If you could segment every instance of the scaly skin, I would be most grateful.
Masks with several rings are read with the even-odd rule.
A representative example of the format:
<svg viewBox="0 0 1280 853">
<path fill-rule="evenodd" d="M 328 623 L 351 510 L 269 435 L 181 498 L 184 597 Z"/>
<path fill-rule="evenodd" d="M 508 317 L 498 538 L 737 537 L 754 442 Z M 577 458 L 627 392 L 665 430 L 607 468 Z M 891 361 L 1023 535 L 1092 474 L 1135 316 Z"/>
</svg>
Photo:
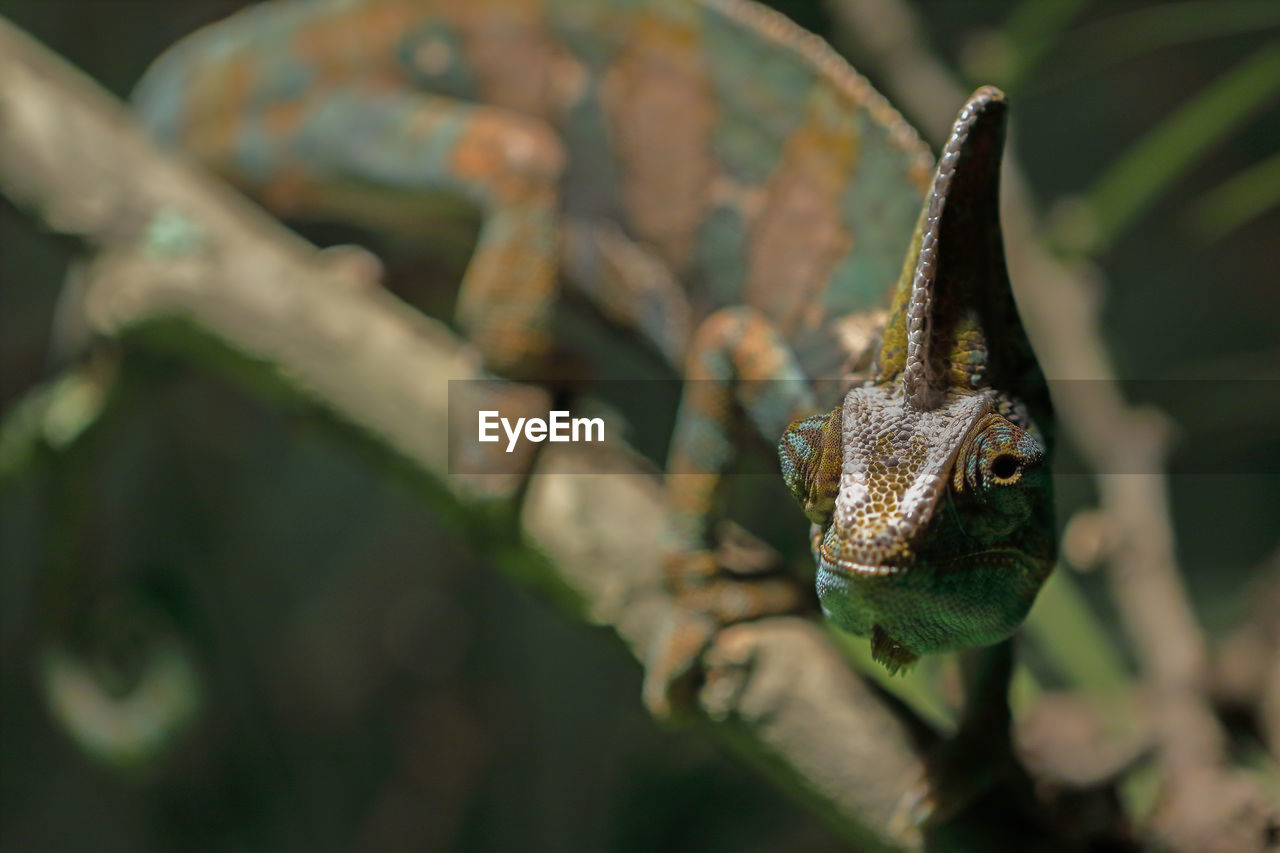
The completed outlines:
<svg viewBox="0 0 1280 853">
<path fill-rule="evenodd" d="M 672 443 L 666 483 L 681 526 L 672 577 L 689 607 L 650 662 L 649 704 L 663 709 L 666 685 L 686 668 L 719 622 L 790 607 L 797 596 L 757 580 L 728 608 L 714 602 L 723 586 L 707 532 L 721 474 L 735 451 L 728 430 L 743 414 L 772 442 L 792 421 L 835 406 L 849 386 L 872 379 L 811 429 L 801 427 L 784 442 L 784 469 L 794 489 L 822 496 L 809 513 L 825 532 L 817 547 L 824 606 L 844 627 L 875 636 L 880 657 L 897 664 L 919 651 L 991 641 L 1011 629 L 1021 609 L 1004 603 L 1006 582 L 947 554 L 977 554 L 968 538 L 984 527 L 988 447 L 1023 447 L 1022 435 L 1000 431 L 1031 427 L 988 339 L 1022 352 L 1025 344 L 1004 278 L 998 226 L 940 239 L 922 219 L 911 244 L 920 204 L 947 197 L 924 145 L 895 111 L 821 41 L 749 0 L 285 0 L 252 8 L 189 37 L 156 62 L 137 89 L 137 109 L 161 140 L 183 146 L 279 214 L 328 214 L 428 237 L 438 198 L 460 199 L 480 210 L 484 222 L 459 294 L 458 320 L 497 371 L 519 372 L 549 348 L 549 319 L 561 276 L 663 353 L 688 379 Z M 979 501 L 936 519 L 942 486 L 922 496 L 895 484 L 877 500 L 857 499 L 842 480 L 876 479 L 889 447 L 867 447 L 872 428 L 910 433 L 909 471 L 945 484 L 959 459 L 965 467 L 947 493 L 949 502 Z M 983 279 L 954 288 L 913 287 L 911 273 L 938 237 L 940 270 L 954 277 L 965 264 Z M 1009 594 L 1028 604 L 1053 537 L 1046 532 L 1026 547 L 1037 568 Z M 924 578 L 923 564 L 951 579 L 916 601 L 902 579 Z M 849 562 L 904 570 L 868 587 Z M 876 350 L 886 296 L 897 285 L 882 349 Z M 1045 500 L 1027 498 L 1034 524 L 1048 524 Z M 909 329 L 932 317 L 927 352 Z M 947 209 L 966 210 L 962 174 Z M 985 432 L 974 432 L 994 411 L 1009 416 Z M 833 417 L 842 412 L 844 446 L 837 452 Z M 1015 501 L 990 498 L 1001 518 Z"/>
<path fill-rule="evenodd" d="M 872 380 L 851 390 L 835 409 L 791 425 L 779 447 L 784 475 L 810 519 L 823 610 L 843 629 L 871 637 L 874 655 L 892 670 L 910 664 L 922 653 L 989 644 L 1008 636 L 1021 622 L 1053 565 L 1055 549 L 1051 491 L 1042 426 L 1050 423 L 1051 411 L 1044 383 L 1017 317 L 1004 264 L 998 217 L 998 182 L 1005 109 L 1003 93 L 989 87 L 977 91 L 961 113 L 941 159 L 893 304 Z"/>
</svg>

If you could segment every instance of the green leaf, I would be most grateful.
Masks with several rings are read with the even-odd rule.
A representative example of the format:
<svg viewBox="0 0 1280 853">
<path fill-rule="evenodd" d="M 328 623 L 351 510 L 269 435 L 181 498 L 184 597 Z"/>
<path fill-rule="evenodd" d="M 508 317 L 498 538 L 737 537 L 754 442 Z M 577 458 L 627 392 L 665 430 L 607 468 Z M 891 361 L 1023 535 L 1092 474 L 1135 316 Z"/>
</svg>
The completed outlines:
<svg viewBox="0 0 1280 853">
<path fill-rule="evenodd" d="M 1201 197 L 1194 205 L 1188 216 L 1188 225 L 1195 234 L 1206 243 L 1218 240 L 1280 205 L 1280 152 L 1241 171 Z"/>
<path fill-rule="evenodd" d="M 1187 102 L 1135 144 L 1106 171 L 1082 200 L 1091 222 L 1083 242 L 1073 245 L 1061 226 L 1050 237 L 1059 247 L 1087 254 L 1096 254 L 1110 247 L 1135 221 L 1211 147 L 1230 135 L 1243 122 L 1280 93 L 1280 42 L 1269 42 Z"/>
<path fill-rule="evenodd" d="M 1019 94 L 1038 93 L 1105 70 L 1120 63 L 1166 48 L 1236 35 L 1260 32 L 1280 25 L 1280 5 L 1271 0 L 1189 0 L 1189 2 L 1164 3 L 1114 15 L 1074 30 L 1064 36 L 1056 47 L 1034 54 L 1040 61 L 1035 67 L 1021 67 Z"/>
</svg>

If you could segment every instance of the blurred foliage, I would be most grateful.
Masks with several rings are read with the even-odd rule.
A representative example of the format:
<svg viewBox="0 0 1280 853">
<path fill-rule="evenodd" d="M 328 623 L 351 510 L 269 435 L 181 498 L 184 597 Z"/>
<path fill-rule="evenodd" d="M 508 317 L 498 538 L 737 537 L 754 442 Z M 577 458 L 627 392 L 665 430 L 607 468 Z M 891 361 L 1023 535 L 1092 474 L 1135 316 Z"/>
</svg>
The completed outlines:
<svg viewBox="0 0 1280 853">
<path fill-rule="evenodd" d="M 476 560 L 461 534 L 425 514 L 419 483 L 350 449 L 348 438 L 306 411 L 262 404 L 231 385 L 146 349 L 130 348 L 104 412 L 77 440 L 5 487 L 0 533 L 5 555 L 0 595 L 6 606 L 2 690 L 0 837 L 5 850 L 273 849 L 773 849 L 794 844 L 829 850 L 832 842 L 760 780 L 739 770 L 693 733 L 661 734 L 638 706 L 639 670 L 610 632 L 578 625 Z M 178 745 L 148 764 L 113 749 L 114 731 L 148 714 L 143 698 L 109 709 L 92 699 L 75 710 L 81 741 L 127 774 L 90 763 L 54 727 L 70 707 L 61 698 L 89 669 L 125 694 L 148 682 L 183 703 L 191 681 L 149 659 L 179 641 L 193 653 L 206 696 Z M 42 660 L 32 642 L 52 630 L 77 645 L 75 655 Z M 37 674 L 51 666 L 57 675 L 52 718 L 38 692 Z M 122 610 L 131 611 L 126 631 L 108 624 Z"/>
<path fill-rule="evenodd" d="M 575 624 L 479 558 L 455 520 L 440 516 L 396 467 L 353 451 L 351 442 L 305 407 L 278 405 L 159 350 L 127 348 L 116 372 L 71 374 L 26 397 L 62 367 L 52 336 L 57 292 L 76 245 L 43 233 L 0 200 L 0 498 L 0 848 L 7 850 L 225 849 L 824 850 L 839 844 L 760 779 L 689 733 L 660 732 L 639 709 L 639 669 L 608 632 Z M 919 0 L 915 6 L 939 55 L 977 83 L 998 82 L 1011 92 L 1016 151 L 1061 244 L 1097 263 L 1107 286 L 1098 296 L 1104 329 L 1123 377 L 1166 381 L 1133 387 L 1172 413 L 1180 458 L 1214 460 L 1171 482 L 1181 561 L 1203 618 L 1221 631 L 1245 608 L 1255 567 L 1275 545 L 1280 505 L 1280 420 L 1256 400 L 1280 398 L 1280 288 L 1276 284 L 1274 235 L 1280 232 L 1280 118 L 1276 56 L 1280 17 L 1273 3 L 1050 0 Z M 242 0 L 0 0 L 0 11 L 122 96 L 154 56 L 178 37 L 243 5 Z M 75 731 L 102 734 L 90 747 L 126 773 L 87 760 L 57 726 L 85 703 L 46 703 L 38 684 L 45 667 L 73 694 L 87 667 L 123 694 L 155 672 L 181 696 L 201 694 L 176 747 L 153 756 L 112 752 L 112 734 L 135 718 L 72 722 Z M 1026 655 L 1057 663 L 1061 682 L 1113 685 L 1123 665 L 1106 646 L 1120 635 L 1096 577 L 1084 574 L 1059 583 L 1037 610 Z M 407 298 L 440 313 L 452 297 L 422 282 L 456 279 L 459 260 L 434 258 L 432 269 L 393 269 Z M 945 680 L 924 669 L 891 685 L 941 724 L 955 713 Z M 752 528 L 800 553 L 798 518 L 765 510 Z M 1057 478 L 1063 520 L 1093 500 L 1088 478 L 1070 474 Z M 649 453 L 661 455 L 660 425 L 647 424 L 644 399 L 626 410 Z M 783 0 L 774 4 L 818 33 L 827 27 L 818 3 Z M 198 668 L 184 675 L 147 650 L 183 647 Z M 1234 378 L 1232 401 L 1206 402 L 1205 389 Z M 50 632 L 81 654 L 42 656 Z M 1081 621 L 1075 598 L 1093 603 L 1097 618 Z M 344 236 L 316 229 L 309 235 L 326 243 Z M 765 452 L 746 470 L 768 471 Z M 1103 668 L 1072 671 L 1084 659 Z M 644 358 L 624 348 L 613 359 Z"/>
</svg>

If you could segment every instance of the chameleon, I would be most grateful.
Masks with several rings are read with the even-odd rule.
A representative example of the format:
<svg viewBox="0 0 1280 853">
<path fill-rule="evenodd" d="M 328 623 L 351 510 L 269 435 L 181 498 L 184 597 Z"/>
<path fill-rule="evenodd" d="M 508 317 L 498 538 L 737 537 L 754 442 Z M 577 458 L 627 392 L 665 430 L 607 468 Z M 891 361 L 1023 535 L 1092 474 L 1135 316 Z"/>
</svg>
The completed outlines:
<svg viewBox="0 0 1280 853">
<path fill-rule="evenodd" d="M 749 0 L 277 0 L 251 7 L 180 40 L 146 71 L 132 98 L 142 121 L 162 143 L 182 148 L 280 216 L 333 216 L 422 239 L 460 208 L 480 212 L 481 226 L 458 292 L 456 322 L 498 374 L 525 375 L 554 348 L 552 320 L 561 285 L 581 291 L 607 319 L 630 330 L 682 374 L 683 389 L 664 477 L 677 528 L 668 572 L 681 607 L 649 655 L 644 693 L 654 711 L 668 708 L 671 688 L 723 624 L 793 608 L 797 584 L 726 567 L 712 526 L 742 425 L 778 445 L 782 476 L 809 518 L 821 608 L 838 627 L 870 639 L 874 657 L 893 671 L 928 653 L 998 642 L 1018 627 L 1054 563 L 1055 539 L 1047 458 L 1052 414 L 1043 379 L 1018 316 L 1004 262 L 997 198 L 1007 100 L 986 86 L 965 104 L 938 162 L 905 119 L 824 41 Z"/>
</svg>

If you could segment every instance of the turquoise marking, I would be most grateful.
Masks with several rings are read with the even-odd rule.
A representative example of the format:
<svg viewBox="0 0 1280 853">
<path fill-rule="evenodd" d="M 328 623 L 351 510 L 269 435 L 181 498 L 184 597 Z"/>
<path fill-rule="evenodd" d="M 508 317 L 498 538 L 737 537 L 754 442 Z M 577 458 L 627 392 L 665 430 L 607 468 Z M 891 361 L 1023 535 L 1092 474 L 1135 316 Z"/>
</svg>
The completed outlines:
<svg viewBox="0 0 1280 853">
<path fill-rule="evenodd" d="M 700 470 L 718 472 L 727 468 L 733 453 L 733 446 L 719 422 L 711 417 L 682 404 L 677 414 L 677 427 L 671 446 L 680 448 L 689 459 L 697 461 Z"/>
<path fill-rule="evenodd" d="M 834 272 L 832 285 L 825 290 L 824 301 L 828 316 L 839 316 L 853 312 L 885 307 L 885 294 L 891 292 L 900 274 L 922 202 L 920 191 L 906 179 L 912 157 L 891 147 L 883 129 L 869 120 L 865 113 L 859 112 L 857 118 L 860 144 L 853 178 L 841 201 L 842 216 L 853 241 L 851 250 Z"/>
<path fill-rule="evenodd" d="M 186 97 L 189 86 L 189 65 L 173 53 L 167 53 L 144 74 L 131 97 L 133 107 L 155 140 L 165 145 L 174 146 L 179 142 L 181 129 L 186 111 Z"/>
<path fill-rule="evenodd" d="M 796 411 L 814 407 L 815 403 L 813 396 L 804 377 L 790 370 L 784 369 L 784 375 L 772 378 L 760 385 L 760 393 L 749 401 L 748 414 L 763 436 L 783 435 Z"/>
<path fill-rule="evenodd" d="M 617 160 L 613 152 L 599 141 L 609 138 L 610 132 L 599 96 L 597 82 L 592 80 L 581 95 L 569 108 L 560 124 L 561 139 L 567 154 L 564 174 L 561 183 L 564 206 L 575 216 L 590 220 L 605 218 L 614 221 L 623 221 L 619 203 L 621 179 Z"/>
<path fill-rule="evenodd" d="M 235 168 L 241 173 L 255 181 L 265 183 L 272 179 L 278 166 L 279 149 L 278 144 L 264 124 L 260 113 L 244 117 L 237 134 L 232 155 Z"/>
<path fill-rule="evenodd" d="M 203 227 L 180 211 L 170 206 L 158 209 L 147 225 L 143 237 L 143 244 L 147 253 L 159 256 L 173 256 L 194 254 L 205 246 L 205 233 Z"/>
<path fill-rule="evenodd" d="M 320 177 L 330 168 L 343 177 L 353 172 L 374 183 L 410 189 L 452 189 L 473 202 L 485 203 L 484 190 L 473 182 L 452 180 L 448 172 L 449 160 L 466 130 L 467 120 L 474 111 L 463 105 L 434 114 L 430 134 L 411 134 L 406 131 L 414 126 L 412 119 L 421 114 L 425 95 L 390 95 L 377 97 L 349 91 L 334 94 L 312 114 L 296 136 L 295 143 L 300 161 L 315 164 Z"/>
<path fill-rule="evenodd" d="M 474 100 L 477 82 L 465 62 L 464 46 L 456 29 L 442 22 L 433 21 L 414 28 L 407 32 L 396 48 L 396 58 L 403 68 L 409 80 L 416 86 L 441 95 L 462 99 Z M 419 53 L 423 50 L 439 50 L 444 57 L 447 50 L 447 64 L 438 71 L 429 70 L 422 67 Z"/>
<path fill-rule="evenodd" d="M 736 22 L 704 8 L 702 18 L 706 59 L 721 110 L 720 120 L 715 130 L 713 143 L 717 157 L 729 175 L 747 184 L 760 184 L 767 180 L 780 160 L 782 149 L 789 135 L 804 119 L 803 101 L 816 83 L 813 70 Z"/>
<path fill-rule="evenodd" d="M 597 0 L 553 0 L 549 5 L 556 7 L 549 23 L 555 36 L 578 59 L 585 63 L 592 72 L 599 74 L 616 58 L 618 45 L 623 43 L 632 29 L 636 11 L 647 4 L 644 0 L 636 0 L 602 3 Z"/>
<path fill-rule="evenodd" d="M 252 93 L 249 109 L 253 110 L 274 106 L 304 98 L 314 93 L 314 88 L 317 72 L 313 66 L 295 61 L 289 54 L 282 52 L 261 54 L 256 58 L 262 83 Z"/>
<path fill-rule="evenodd" d="M 830 413 L 821 413 L 807 417 L 784 432 L 780 444 L 779 461 L 784 482 L 793 493 L 799 495 L 802 490 L 802 473 L 798 463 L 812 463 L 818 452 L 817 448 L 809 441 L 809 435 L 818 435 L 825 426 Z"/>
<path fill-rule="evenodd" d="M 739 302 L 746 277 L 746 255 L 743 250 L 747 237 L 745 223 L 740 211 L 734 207 L 720 205 L 710 211 L 699 230 L 696 246 L 696 261 L 705 283 L 705 296 L 714 307 L 725 307 Z"/>
</svg>

